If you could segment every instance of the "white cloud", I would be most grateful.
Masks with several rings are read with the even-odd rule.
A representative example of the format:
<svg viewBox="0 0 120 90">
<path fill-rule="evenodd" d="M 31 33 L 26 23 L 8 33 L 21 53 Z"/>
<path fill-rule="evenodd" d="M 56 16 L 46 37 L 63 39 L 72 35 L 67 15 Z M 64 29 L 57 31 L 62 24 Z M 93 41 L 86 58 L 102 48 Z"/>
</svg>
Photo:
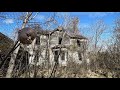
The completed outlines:
<svg viewBox="0 0 120 90">
<path fill-rule="evenodd" d="M 3 22 L 3 23 L 10 24 L 14 23 L 14 20 L 12 19 L 5 19 Z"/>
</svg>

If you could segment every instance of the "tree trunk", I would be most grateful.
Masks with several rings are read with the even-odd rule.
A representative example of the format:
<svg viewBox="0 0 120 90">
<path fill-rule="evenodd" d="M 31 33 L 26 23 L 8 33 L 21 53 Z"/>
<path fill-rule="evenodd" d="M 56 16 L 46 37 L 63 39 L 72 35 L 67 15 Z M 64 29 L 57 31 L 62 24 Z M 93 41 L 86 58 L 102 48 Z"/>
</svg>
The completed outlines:
<svg viewBox="0 0 120 90">
<path fill-rule="evenodd" d="M 15 60 L 20 47 L 20 45 L 15 49 L 17 50 L 14 50 L 13 54 L 11 56 L 10 63 L 9 61 L 9 66 L 7 71 L 6 78 L 11 78 L 12 76 L 12 72 L 15 64 Z M 33 13 L 28 13 L 28 11 L 26 17 L 23 22 L 22 28 L 24 28 L 29 20 L 29 19 L 32 14 Z M 17 42 L 20 43 L 20 42 L 21 41 Z"/>
<path fill-rule="evenodd" d="M 8 78 L 12 77 L 12 73 L 14 66 L 16 57 L 20 47 L 19 45 L 14 51 L 12 55 L 11 54 L 11 59 L 9 63 L 9 66 L 7 71 L 6 78 Z M 18 43 L 19 43 L 19 42 L 18 41 Z"/>
</svg>

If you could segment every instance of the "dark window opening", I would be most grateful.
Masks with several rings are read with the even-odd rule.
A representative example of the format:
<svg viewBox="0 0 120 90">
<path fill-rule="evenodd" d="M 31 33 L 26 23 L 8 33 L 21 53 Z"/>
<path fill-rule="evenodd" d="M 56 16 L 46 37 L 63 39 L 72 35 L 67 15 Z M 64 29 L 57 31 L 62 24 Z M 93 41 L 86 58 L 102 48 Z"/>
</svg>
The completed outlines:
<svg viewBox="0 0 120 90">
<path fill-rule="evenodd" d="M 61 53 L 61 60 L 65 60 L 65 52 L 63 50 Z"/>
<path fill-rule="evenodd" d="M 0 55 L 0 63 L 3 59 L 1 53 Z"/>
<path fill-rule="evenodd" d="M 77 44 L 80 48 L 81 45 L 79 40 L 77 40 Z"/>
<path fill-rule="evenodd" d="M 35 57 L 34 63 L 35 63 L 39 62 L 39 52 L 37 50 Z"/>
<path fill-rule="evenodd" d="M 58 59 L 59 55 L 58 57 L 58 51 L 55 51 L 54 54 L 54 61 L 58 63 Z"/>
<path fill-rule="evenodd" d="M 62 40 L 61 36 L 60 38 L 59 36 L 59 44 L 61 44 Z"/>
<path fill-rule="evenodd" d="M 78 57 L 81 62 L 82 60 L 82 56 L 80 52 L 78 52 Z"/>
<path fill-rule="evenodd" d="M 39 45 L 40 45 L 40 37 L 38 35 L 36 38 L 36 44 Z"/>
</svg>

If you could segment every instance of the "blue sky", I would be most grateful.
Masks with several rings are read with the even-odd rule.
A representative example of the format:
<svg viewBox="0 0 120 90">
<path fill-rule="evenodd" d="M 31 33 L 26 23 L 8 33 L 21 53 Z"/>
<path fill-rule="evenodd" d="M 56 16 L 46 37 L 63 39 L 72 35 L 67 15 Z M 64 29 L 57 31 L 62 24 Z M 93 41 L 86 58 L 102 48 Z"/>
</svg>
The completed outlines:
<svg viewBox="0 0 120 90">
<path fill-rule="evenodd" d="M 114 22 L 116 18 L 120 16 L 120 13 L 118 12 L 56 12 L 57 16 L 60 16 L 55 18 L 58 22 L 58 23 L 54 28 L 63 23 L 64 21 L 62 16 L 68 16 L 73 17 L 77 16 L 79 19 L 80 20 L 79 25 L 80 30 L 81 34 L 82 34 L 87 37 L 91 36 L 93 33 L 90 29 L 91 25 L 95 23 L 97 20 L 102 19 L 104 21 L 108 28 L 107 29 L 102 35 L 101 38 L 102 40 L 106 40 L 110 38 L 112 35 L 112 31 L 114 26 Z M 8 18 L 4 19 L 0 18 L 0 32 L 1 32 L 11 38 L 15 28 L 20 28 L 22 24 L 21 20 L 18 20 L 18 17 L 23 14 L 25 14 L 25 12 L 3 12 L 2 15 L 4 15 Z M 33 21 L 40 22 L 45 22 L 49 17 L 54 15 L 54 12 L 40 12 Z M 34 14 L 37 12 L 32 13 Z"/>
</svg>

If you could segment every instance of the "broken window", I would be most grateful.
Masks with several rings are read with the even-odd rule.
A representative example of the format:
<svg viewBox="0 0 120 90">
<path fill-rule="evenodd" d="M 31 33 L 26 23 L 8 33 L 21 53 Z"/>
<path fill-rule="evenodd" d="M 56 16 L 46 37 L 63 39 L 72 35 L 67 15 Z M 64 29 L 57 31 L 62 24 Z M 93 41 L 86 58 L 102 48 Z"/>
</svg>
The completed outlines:
<svg viewBox="0 0 120 90">
<path fill-rule="evenodd" d="M 65 60 L 65 52 L 63 51 L 61 51 L 61 60 Z"/>
<path fill-rule="evenodd" d="M 78 53 L 78 57 L 81 62 L 82 60 L 82 55 L 79 51 Z"/>
<path fill-rule="evenodd" d="M 36 38 L 36 44 L 39 45 L 40 45 L 40 37 L 38 35 Z"/>
<path fill-rule="evenodd" d="M 59 44 L 61 44 L 62 40 L 61 36 L 60 38 L 59 36 Z"/>
<path fill-rule="evenodd" d="M 80 48 L 81 45 L 79 40 L 77 40 L 77 44 Z"/>
<path fill-rule="evenodd" d="M 55 51 L 54 54 L 54 61 L 58 63 L 58 59 L 59 55 L 58 56 L 58 51 Z"/>
</svg>

